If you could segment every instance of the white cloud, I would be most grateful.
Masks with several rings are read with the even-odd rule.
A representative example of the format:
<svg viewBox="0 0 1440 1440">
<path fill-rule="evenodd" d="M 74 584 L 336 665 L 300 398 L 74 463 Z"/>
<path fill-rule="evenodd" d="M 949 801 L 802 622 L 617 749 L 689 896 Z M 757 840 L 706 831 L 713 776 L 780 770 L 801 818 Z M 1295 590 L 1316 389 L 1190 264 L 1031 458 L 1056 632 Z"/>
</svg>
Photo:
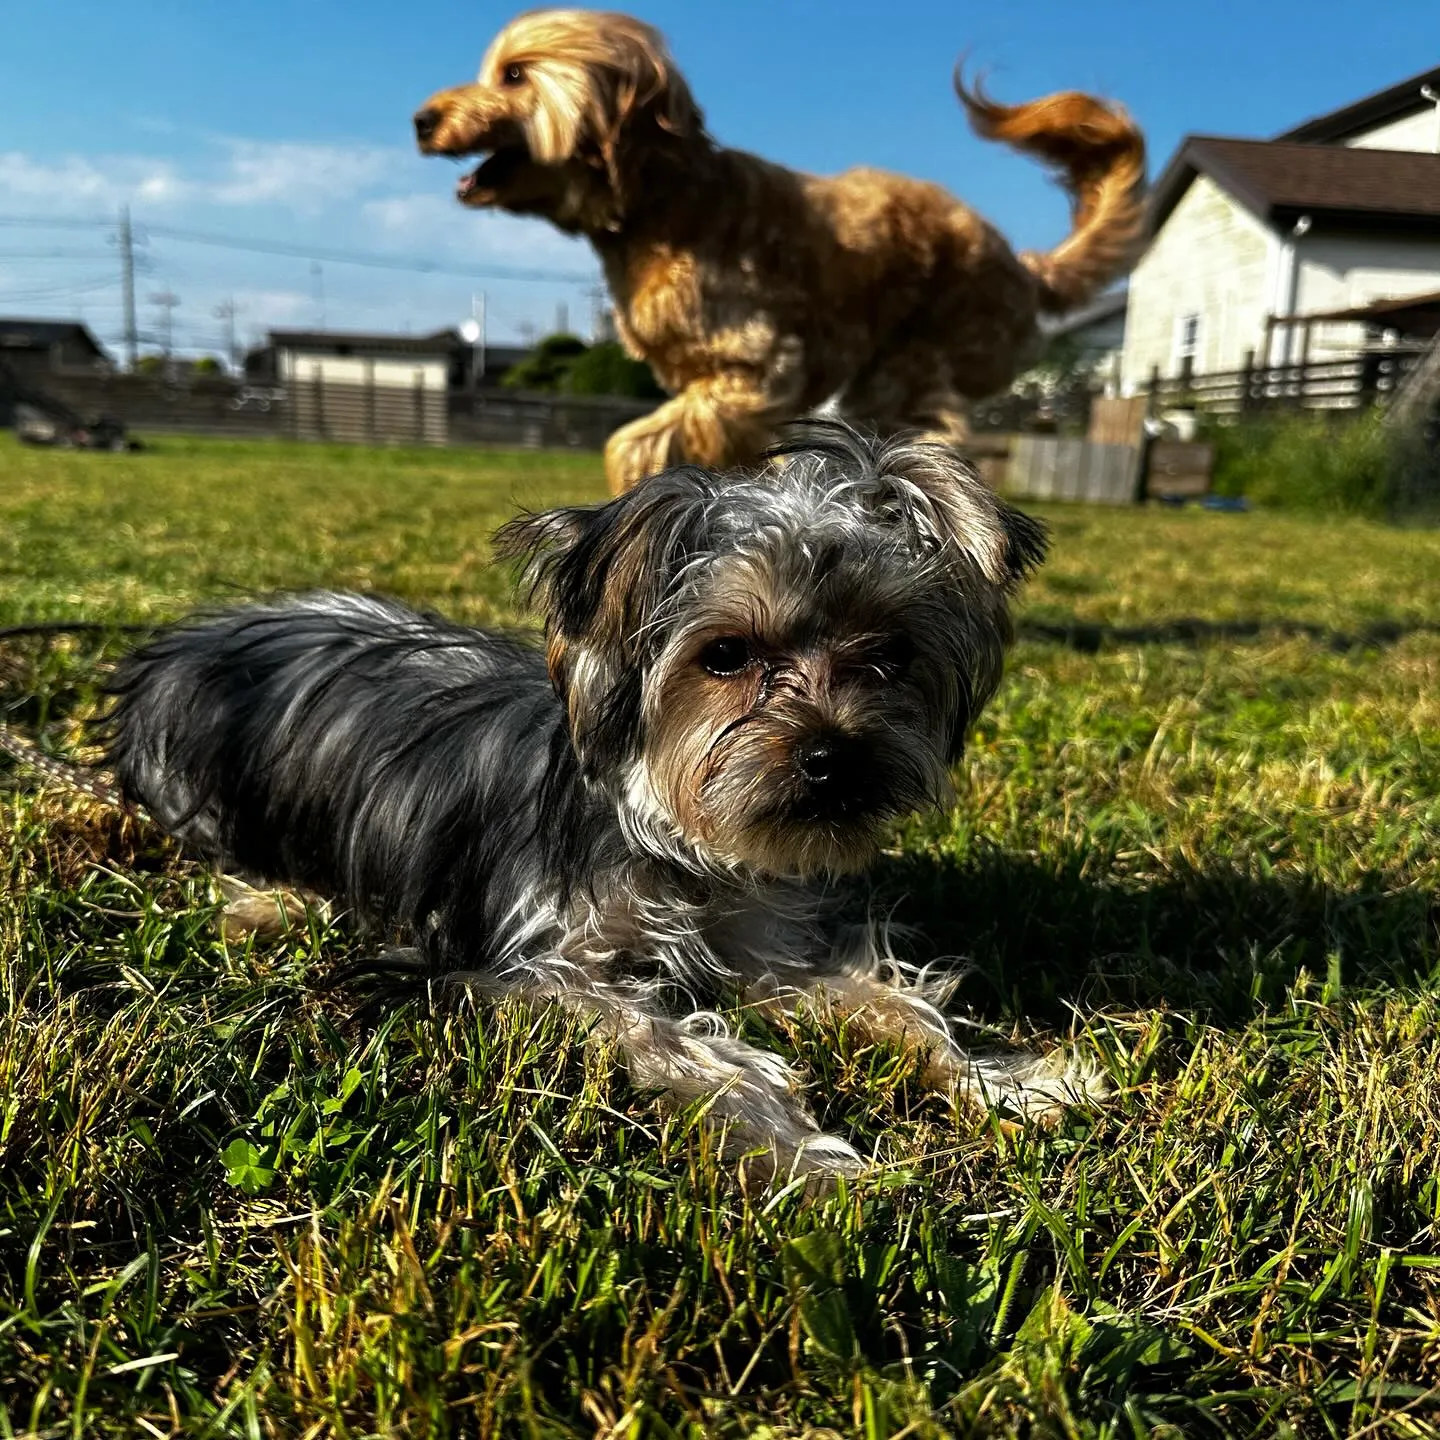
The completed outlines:
<svg viewBox="0 0 1440 1440">
<path fill-rule="evenodd" d="M 232 297 L 246 325 L 252 328 L 281 327 L 312 319 L 315 308 L 314 296 L 297 291 L 254 289 L 239 289 Z"/>
<path fill-rule="evenodd" d="M 208 198 L 225 205 L 279 204 L 312 211 L 330 203 L 353 198 L 383 185 L 388 174 L 396 170 L 400 152 L 375 147 L 324 145 L 285 141 L 270 142 L 230 139 L 221 142 L 230 152 L 218 178 L 201 186 Z"/>
<path fill-rule="evenodd" d="M 0 198 L 40 205 L 57 214 L 132 201 L 168 207 L 184 203 L 209 203 L 234 208 L 274 204 L 310 213 L 384 189 L 404 158 L 401 152 L 374 147 L 219 139 L 220 157 L 181 164 L 164 157 L 120 155 L 36 157 L 20 152 L 0 152 Z"/>
<path fill-rule="evenodd" d="M 412 193 L 386 196 L 364 202 L 359 211 L 372 237 L 409 248 L 423 248 L 428 253 L 480 266 L 489 261 L 517 267 L 562 269 L 581 274 L 598 270 L 593 253 L 586 241 L 562 234 L 544 221 L 490 211 L 479 213 L 464 209 L 446 188 L 433 193 Z"/>
<path fill-rule="evenodd" d="M 116 156 L 92 160 L 70 155 L 52 160 L 37 159 L 18 151 L 0 152 L 0 198 L 39 207 L 63 216 L 80 211 L 92 214 L 97 204 L 113 205 L 138 196 L 159 203 L 170 202 L 184 194 L 187 185 L 170 162 L 152 157 Z"/>
<path fill-rule="evenodd" d="M 185 343 L 212 349 L 223 327 L 210 312 L 232 296 L 241 307 L 243 333 L 325 321 L 336 328 L 423 330 L 451 323 L 469 310 L 472 290 L 484 289 L 496 338 L 550 327 L 558 303 L 569 305 L 571 324 L 583 324 L 589 311 L 588 287 L 600 274 L 589 245 L 544 223 L 496 212 L 469 212 L 453 198 L 453 171 L 396 147 L 205 135 L 185 134 L 182 153 L 158 131 L 143 144 L 152 153 L 47 154 L 0 150 L 0 214 L 100 220 L 131 203 L 147 287 L 172 289 L 184 298 L 176 323 Z M 112 340 L 120 328 L 119 266 L 98 232 L 93 238 L 96 265 L 87 272 L 37 256 L 6 264 L 0 283 L 0 308 L 65 312 L 82 307 Z M 494 277 L 324 266 L 323 275 L 309 271 L 305 245 L 420 258 L 473 271 L 544 271 L 556 278 L 538 283 Z M 272 235 L 303 251 L 296 258 L 184 246 L 163 234 L 167 225 L 230 234 Z"/>
</svg>

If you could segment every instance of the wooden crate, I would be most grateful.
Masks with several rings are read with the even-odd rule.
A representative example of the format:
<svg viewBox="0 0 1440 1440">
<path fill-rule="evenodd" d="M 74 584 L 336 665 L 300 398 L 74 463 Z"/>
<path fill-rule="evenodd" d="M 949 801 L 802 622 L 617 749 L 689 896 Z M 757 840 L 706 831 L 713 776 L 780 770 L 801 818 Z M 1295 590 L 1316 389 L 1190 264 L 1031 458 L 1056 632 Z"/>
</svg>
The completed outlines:
<svg viewBox="0 0 1440 1440">
<path fill-rule="evenodd" d="M 1214 445 L 1206 442 L 1157 441 L 1148 448 L 1145 483 L 1145 495 L 1150 498 L 1194 498 L 1207 494 L 1210 488 L 1214 459 Z"/>
</svg>

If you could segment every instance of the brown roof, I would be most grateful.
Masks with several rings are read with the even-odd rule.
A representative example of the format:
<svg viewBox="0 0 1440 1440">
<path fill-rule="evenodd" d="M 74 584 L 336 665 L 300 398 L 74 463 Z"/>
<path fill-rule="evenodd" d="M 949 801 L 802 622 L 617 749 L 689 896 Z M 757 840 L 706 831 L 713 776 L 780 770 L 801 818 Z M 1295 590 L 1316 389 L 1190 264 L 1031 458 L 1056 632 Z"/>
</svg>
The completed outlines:
<svg viewBox="0 0 1440 1440">
<path fill-rule="evenodd" d="M 1440 229 L 1440 154 L 1355 148 L 1333 145 L 1189 136 L 1154 187 L 1150 224 L 1154 233 L 1198 174 L 1205 173 L 1265 222 L 1279 224 L 1305 214 L 1364 225 L 1383 220 L 1388 228 L 1415 226 Z"/>
<path fill-rule="evenodd" d="M 450 354 L 464 346 L 455 330 L 443 330 L 420 336 L 404 334 L 338 331 L 290 330 L 270 330 L 269 343 L 277 347 L 343 353 L 359 352 L 429 356 Z"/>
<path fill-rule="evenodd" d="M 1421 94 L 1422 86 L 1440 90 L 1440 66 L 1436 66 L 1335 110 L 1312 118 L 1277 136 L 1276 140 L 1312 143 L 1333 143 L 1342 141 L 1366 130 L 1403 117 L 1433 104 Z"/>
</svg>

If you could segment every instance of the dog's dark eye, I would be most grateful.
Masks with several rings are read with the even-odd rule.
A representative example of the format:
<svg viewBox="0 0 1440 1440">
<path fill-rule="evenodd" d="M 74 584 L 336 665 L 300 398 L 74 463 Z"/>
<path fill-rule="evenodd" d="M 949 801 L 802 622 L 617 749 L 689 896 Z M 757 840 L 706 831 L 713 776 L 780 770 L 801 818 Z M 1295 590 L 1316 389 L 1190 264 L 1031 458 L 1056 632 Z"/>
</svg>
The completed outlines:
<svg viewBox="0 0 1440 1440">
<path fill-rule="evenodd" d="M 862 660 L 864 667 L 888 679 L 898 678 L 908 669 L 914 657 L 915 647 L 910 635 L 896 634 L 876 640 L 864 650 Z"/>
<path fill-rule="evenodd" d="M 732 677 L 743 672 L 753 664 L 755 658 L 749 641 L 742 636 L 725 636 L 711 641 L 699 652 L 698 663 L 707 673 L 717 677 Z"/>
<path fill-rule="evenodd" d="M 501 84 L 505 86 L 517 86 L 523 83 L 525 79 L 525 73 L 523 67 L 515 62 L 504 67 L 501 76 Z"/>
</svg>

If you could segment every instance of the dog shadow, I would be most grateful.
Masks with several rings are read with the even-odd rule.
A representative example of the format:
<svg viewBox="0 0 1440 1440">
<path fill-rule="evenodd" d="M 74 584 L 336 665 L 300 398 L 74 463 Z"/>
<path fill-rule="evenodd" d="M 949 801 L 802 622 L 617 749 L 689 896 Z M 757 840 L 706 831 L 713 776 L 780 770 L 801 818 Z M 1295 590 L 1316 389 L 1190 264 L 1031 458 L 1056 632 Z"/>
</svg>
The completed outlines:
<svg viewBox="0 0 1440 1440">
<path fill-rule="evenodd" d="M 1108 648 L 1154 644 L 1200 646 L 1265 638 L 1303 638 L 1337 654 L 1394 646 L 1411 635 L 1440 635 L 1440 622 L 1378 620 L 1348 631 L 1309 622 L 1280 618 L 1215 621 L 1191 616 L 1146 625 L 1126 626 L 1069 620 L 1058 622 L 1026 617 L 1017 623 L 1016 630 L 1019 639 L 1062 646 L 1083 654 L 1094 654 Z"/>
<path fill-rule="evenodd" d="M 1068 1028 L 1075 1018 L 1109 1008 L 1180 1010 L 1223 1028 L 1242 1026 L 1261 1011 L 1281 1003 L 1301 972 L 1344 989 L 1411 986 L 1427 981 L 1440 966 L 1440 901 L 1414 888 L 1387 888 L 1381 877 L 1344 890 L 1305 875 L 1257 876 L 1221 866 L 1174 868 L 1164 880 L 1137 881 L 1105 874 L 1083 852 L 1046 861 L 983 848 L 959 857 L 908 855 L 884 858 L 873 873 L 872 904 L 906 934 L 902 953 L 912 961 L 959 965 L 965 971 L 955 1002 L 983 1021 Z"/>
</svg>

